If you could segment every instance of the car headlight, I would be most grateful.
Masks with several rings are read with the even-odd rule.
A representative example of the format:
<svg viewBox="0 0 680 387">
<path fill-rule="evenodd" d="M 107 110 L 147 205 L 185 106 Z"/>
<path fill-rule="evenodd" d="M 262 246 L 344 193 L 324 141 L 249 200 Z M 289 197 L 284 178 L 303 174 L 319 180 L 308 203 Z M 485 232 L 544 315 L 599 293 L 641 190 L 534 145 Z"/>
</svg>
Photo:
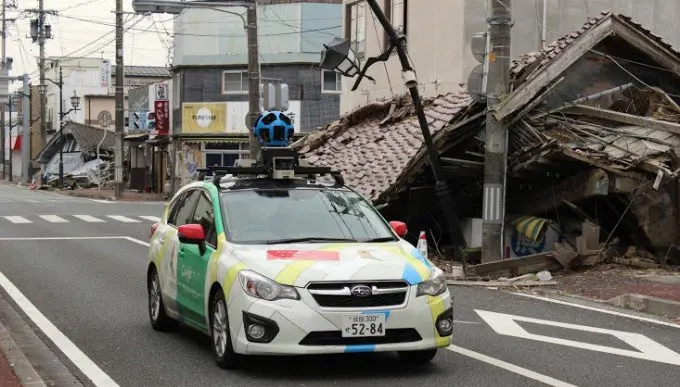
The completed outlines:
<svg viewBox="0 0 680 387">
<path fill-rule="evenodd" d="M 443 294 L 447 289 L 446 278 L 443 271 L 437 268 L 435 268 L 430 278 L 422 283 L 418 284 L 416 296 L 424 296 L 422 295 L 437 296 Z"/>
<path fill-rule="evenodd" d="M 297 291 L 294 287 L 283 285 L 252 271 L 244 270 L 239 272 L 238 277 L 244 291 L 254 297 L 260 298 L 268 301 L 272 301 L 280 299 L 290 299 L 299 300 L 299 295 Z"/>
</svg>

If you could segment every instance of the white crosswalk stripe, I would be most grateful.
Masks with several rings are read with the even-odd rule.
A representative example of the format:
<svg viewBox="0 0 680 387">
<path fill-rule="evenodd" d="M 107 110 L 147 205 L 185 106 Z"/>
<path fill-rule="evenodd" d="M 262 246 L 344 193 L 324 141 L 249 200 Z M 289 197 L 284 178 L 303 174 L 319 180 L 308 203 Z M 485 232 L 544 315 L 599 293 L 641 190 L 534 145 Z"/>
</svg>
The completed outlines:
<svg viewBox="0 0 680 387">
<path fill-rule="evenodd" d="M 55 215 L 39 215 L 39 217 L 49 222 L 54 223 L 68 223 L 69 221 L 59 216 Z"/>
<path fill-rule="evenodd" d="M 72 215 L 76 218 L 84 221 L 90 223 L 99 223 L 104 222 L 106 221 L 89 215 Z"/>
<path fill-rule="evenodd" d="M 139 216 L 140 218 L 154 222 L 157 222 L 161 220 L 159 217 L 153 216 Z"/>
<path fill-rule="evenodd" d="M 91 215 L 81 214 L 77 215 L 55 214 L 46 214 L 42 215 L 0 215 L 0 224 L 5 221 L 15 224 L 28 224 L 44 222 L 55 223 L 68 223 L 81 221 L 88 223 L 95 223 L 116 222 L 127 223 L 158 222 L 162 219 L 156 216 L 146 215 Z"/>
<path fill-rule="evenodd" d="M 4 218 L 9 221 L 13 223 L 18 224 L 32 223 L 31 221 L 23 217 L 19 216 L 5 216 Z"/>
<path fill-rule="evenodd" d="M 140 221 L 124 216 L 118 215 L 107 215 L 107 217 L 121 222 L 128 223 L 139 223 Z"/>
</svg>

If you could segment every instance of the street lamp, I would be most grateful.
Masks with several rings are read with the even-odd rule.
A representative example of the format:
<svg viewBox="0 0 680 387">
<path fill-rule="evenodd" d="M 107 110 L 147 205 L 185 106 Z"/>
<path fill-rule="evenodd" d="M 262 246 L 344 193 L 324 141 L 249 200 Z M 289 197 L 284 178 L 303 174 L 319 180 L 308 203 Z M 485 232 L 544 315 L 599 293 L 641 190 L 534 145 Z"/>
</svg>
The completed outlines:
<svg viewBox="0 0 680 387">
<path fill-rule="evenodd" d="M 447 182 L 444 177 L 439 157 L 435 149 L 419 93 L 416 75 L 410 63 L 405 47 L 406 37 L 394 29 L 378 4 L 376 0 L 366 0 L 372 11 L 387 33 L 390 45 L 386 51 L 377 57 L 368 58 L 365 64 L 353 86 L 352 91 L 356 90 L 361 81 L 365 77 L 371 79 L 365 74 L 369 67 L 376 62 L 386 62 L 390 57 L 392 52 L 396 49 L 402 68 L 405 85 L 409 90 L 421 130 L 435 181 L 435 190 L 440 202 L 451 241 L 455 246 L 462 263 L 464 272 L 466 268 L 466 260 L 463 254 L 462 245 L 466 242 L 459 227 L 459 221 L 454 208 Z M 349 46 L 349 42 L 343 43 L 334 40 L 330 45 L 324 48 L 320 65 L 323 69 L 332 70 L 343 75 L 352 77 L 357 74 L 353 69 L 360 65 Z M 352 65 L 345 63 L 349 61 Z"/>
<path fill-rule="evenodd" d="M 63 132 L 63 121 L 64 117 L 73 111 L 79 110 L 80 102 L 80 97 L 76 95 L 75 89 L 73 95 L 70 99 L 72 108 L 65 112 L 63 110 L 63 78 L 62 67 L 59 67 L 59 81 L 55 81 L 50 79 L 45 78 L 45 80 L 51 82 L 59 88 L 60 111 L 59 114 L 60 119 L 59 121 L 60 125 L 59 134 L 61 145 L 59 153 L 59 187 L 63 189 L 63 150 L 65 143 Z M 39 84 L 38 88 L 40 95 L 46 95 L 47 85 L 45 84 Z"/>
<path fill-rule="evenodd" d="M 360 73 L 360 62 L 355 53 L 351 48 L 349 40 L 335 37 L 328 45 L 324 44 L 324 49 L 321 53 L 321 60 L 320 67 L 324 69 L 336 72 L 344 76 L 352 78 Z"/>
</svg>

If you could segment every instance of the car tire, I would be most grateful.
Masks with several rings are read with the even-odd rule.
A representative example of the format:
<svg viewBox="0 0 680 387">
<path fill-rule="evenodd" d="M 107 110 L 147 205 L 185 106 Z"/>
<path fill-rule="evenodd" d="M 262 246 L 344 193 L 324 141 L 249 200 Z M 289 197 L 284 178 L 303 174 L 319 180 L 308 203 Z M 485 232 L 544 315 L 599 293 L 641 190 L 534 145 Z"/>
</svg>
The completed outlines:
<svg viewBox="0 0 680 387">
<path fill-rule="evenodd" d="M 224 298 L 223 291 L 219 289 L 212 298 L 210 306 L 210 331 L 212 351 L 216 362 L 218 366 L 224 369 L 234 369 L 240 366 L 240 356 L 234 352 L 232 342 L 229 326 L 228 316 L 226 303 Z"/>
<path fill-rule="evenodd" d="M 409 351 L 402 351 L 398 352 L 401 361 L 406 364 L 413 365 L 420 365 L 428 363 L 435 357 L 437 353 L 437 349 L 427 349 L 429 350 Z"/>
<path fill-rule="evenodd" d="M 157 331 L 169 331 L 173 330 L 177 327 L 178 323 L 177 321 L 167 316 L 161 293 L 160 283 L 158 274 L 155 267 L 150 274 L 147 286 L 148 290 L 148 298 L 149 304 L 148 306 L 149 316 L 152 328 Z"/>
</svg>

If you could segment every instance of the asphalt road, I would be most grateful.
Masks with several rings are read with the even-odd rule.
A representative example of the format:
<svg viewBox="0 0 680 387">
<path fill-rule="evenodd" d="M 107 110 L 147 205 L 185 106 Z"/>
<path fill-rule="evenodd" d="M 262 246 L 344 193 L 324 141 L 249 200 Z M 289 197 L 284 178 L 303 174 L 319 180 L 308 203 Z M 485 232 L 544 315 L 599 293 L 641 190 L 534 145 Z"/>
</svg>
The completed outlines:
<svg viewBox="0 0 680 387">
<path fill-rule="evenodd" d="M 185 328 L 170 334 L 155 333 L 148 323 L 145 285 L 146 247 L 129 239 L 110 239 L 114 237 L 130 237 L 145 242 L 152 222 L 141 216 L 161 216 L 162 204 L 126 203 L 102 203 L 86 199 L 62 197 L 0 184 L 0 271 L 89 359 L 120 386 L 193 386 L 197 385 L 266 386 L 373 386 L 377 384 L 396 386 L 585 386 L 675 386 L 680 370 L 680 328 L 497 291 L 475 288 L 453 288 L 456 325 L 453 346 L 440 352 L 431 365 L 420 369 L 403 367 L 392 354 L 253 359 L 245 369 L 231 372 L 220 369 L 213 362 L 208 338 Z M 61 353 L 63 342 L 53 343 L 40 329 L 35 330 L 84 385 L 91 384 L 85 376 L 87 364 L 77 367 Z M 125 223 L 109 216 L 122 216 L 139 222 Z M 7 217 L 20 216 L 27 222 L 13 223 Z M 39 215 L 55 215 L 67 222 L 53 223 L 57 218 Z M 12 299 L 0 286 L 0 296 Z M 14 308 L 21 309 L 20 301 L 13 300 Z M 581 328 L 563 324 L 586 326 Z"/>
</svg>

